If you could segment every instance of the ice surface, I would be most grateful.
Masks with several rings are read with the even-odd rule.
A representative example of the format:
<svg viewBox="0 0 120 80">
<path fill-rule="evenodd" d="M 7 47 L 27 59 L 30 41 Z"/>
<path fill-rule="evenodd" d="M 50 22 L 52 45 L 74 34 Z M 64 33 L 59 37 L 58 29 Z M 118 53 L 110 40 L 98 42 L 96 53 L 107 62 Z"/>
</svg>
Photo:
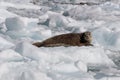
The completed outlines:
<svg viewBox="0 0 120 80">
<path fill-rule="evenodd" d="M 60 3 L 54 3 L 53 0 L 4 0 L 0 0 L 0 80 L 41 80 L 39 79 L 46 80 L 120 80 L 120 27 L 119 29 L 120 23 L 120 9 L 119 0 L 60 0 L 54 0 Z M 90 31 L 92 34 L 92 39 L 93 37 L 92 44 L 95 46 L 85 46 L 79 47 L 75 46 L 67 47 L 62 46 L 58 47 L 42 47 L 38 48 L 32 45 L 33 42 L 42 41 L 50 37 L 61 34 L 66 33 L 79 33 L 85 31 Z M 79 2 L 97 3 L 97 5 L 73 5 L 70 3 L 81 3 Z M 66 5 L 61 3 L 66 2 Z"/>
<path fill-rule="evenodd" d="M 0 50 L 6 49 L 10 48 L 14 46 L 14 44 L 1 37 L 0 38 L 0 43 L 1 47 L 0 45 Z"/>
<path fill-rule="evenodd" d="M 16 31 L 23 30 L 23 29 L 25 26 L 24 22 L 18 17 L 15 17 L 11 18 L 7 18 L 5 21 L 6 26 L 9 32 L 10 31 Z"/>
<path fill-rule="evenodd" d="M 0 14 L 1 18 L 5 19 L 5 18 L 9 17 L 18 16 L 16 15 L 11 13 L 4 9 L 1 9 L 0 7 Z"/>
<path fill-rule="evenodd" d="M 0 53 L 0 60 L 3 61 L 9 61 L 7 62 L 12 61 L 17 61 L 15 62 L 23 60 L 23 57 L 18 53 L 10 49 L 6 50 L 5 50 L 1 52 Z"/>
<path fill-rule="evenodd" d="M 119 50 L 120 44 L 120 36 L 116 34 L 120 34 L 120 32 L 114 32 L 107 28 L 98 28 L 100 29 L 95 29 L 97 30 L 93 31 L 93 38 L 97 43 L 102 45 L 102 46 L 114 49 L 114 48 Z"/>
</svg>

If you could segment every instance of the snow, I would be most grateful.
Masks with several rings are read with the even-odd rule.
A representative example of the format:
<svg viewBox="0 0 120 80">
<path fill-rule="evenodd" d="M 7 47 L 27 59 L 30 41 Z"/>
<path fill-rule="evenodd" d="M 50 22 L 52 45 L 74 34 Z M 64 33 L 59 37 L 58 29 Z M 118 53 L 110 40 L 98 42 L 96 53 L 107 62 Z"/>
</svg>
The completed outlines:
<svg viewBox="0 0 120 80">
<path fill-rule="evenodd" d="M 17 15 L 11 13 L 4 9 L 0 9 L 0 14 L 1 18 L 5 18 L 15 16 Z"/>
<path fill-rule="evenodd" d="M 5 50 L 0 53 L 0 57 L 1 61 L 9 61 L 7 62 L 14 61 L 19 61 L 23 60 L 23 57 L 18 53 L 17 53 L 14 51 L 10 49 L 6 50 Z"/>
<path fill-rule="evenodd" d="M 8 41 L 5 39 L 1 37 L 0 38 L 0 43 L 1 47 L 0 45 L 0 50 L 7 49 L 13 47 L 14 45 L 12 42 Z"/>
<path fill-rule="evenodd" d="M 58 4 L 53 3 L 53 0 L 0 0 L 0 80 L 41 80 L 39 79 L 48 80 L 119 80 L 120 78 L 120 27 L 119 29 L 120 23 L 120 0 L 62 0 L 58 2 L 78 3 L 81 2 L 100 3 L 97 5 L 80 5 L 62 4 L 58 3 Z M 41 47 L 39 48 L 32 45 L 33 42 L 42 41 L 50 37 L 61 34 L 70 33 L 79 33 L 85 31 L 90 31 L 92 34 L 92 39 L 93 37 L 92 44 L 95 46 L 84 46 L 80 47 L 74 46 L 66 47 L 62 46 L 58 47 Z M 31 3 L 35 1 L 35 4 Z M 57 1 L 59 0 L 54 0 Z"/>
</svg>

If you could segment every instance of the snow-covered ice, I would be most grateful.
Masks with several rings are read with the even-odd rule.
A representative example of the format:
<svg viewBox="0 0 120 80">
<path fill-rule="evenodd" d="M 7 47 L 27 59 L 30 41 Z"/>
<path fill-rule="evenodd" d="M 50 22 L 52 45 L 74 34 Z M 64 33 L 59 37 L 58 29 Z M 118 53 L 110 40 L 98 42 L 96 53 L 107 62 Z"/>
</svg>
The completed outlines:
<svg viewBox="0 0 120 80">
<path fill-rule="evenodd" d="M 8 41 L 5 39 L 1 37 L 0 38 L 0 43 L 1 47 L 0 45 L 0 50 L 7 49 L 13 47 L 14 45 L 12 42 Z"/>
<path fill-rule="evenodd" d="M 5 22 L 5 24 L 7 28 L 8 31 L 13 31 L 11 30 L 16 31 L 22 30 L 25 26 L 24 22 L 19 18 L 18 17 L 14 17 L 12 18 L 7 18 Z"/>
<path fill-rule="evenodd" d="M 46 80 L 120 80 L 120 27 L 119 29 L 120 23 L 120 0 L 53 0 L 0 0 L 0 80 L 41 80 L 39 79 Z M 39 48 L 32 45 L 32 43 L 38 41 L 42 41 L 50 37 L 61 34 L 66 33 L 77 33 L 85 31 L 90 31 L 92 34 L 92 39 L 93 37 L 92 44 L 95 46 L 85 46 L 79 47 L 75 46 L 67 47 L 62 46 L 58 47 L 41 47 Z M 73 5 L 70 3 L 79 3 L 81 2 L 85 2 L 94 3 L 98 5 Z M 61 4 L 65 2 L 67 4 Z M 56 1 L 57 3 L 53 2 Z"/>
</svg>

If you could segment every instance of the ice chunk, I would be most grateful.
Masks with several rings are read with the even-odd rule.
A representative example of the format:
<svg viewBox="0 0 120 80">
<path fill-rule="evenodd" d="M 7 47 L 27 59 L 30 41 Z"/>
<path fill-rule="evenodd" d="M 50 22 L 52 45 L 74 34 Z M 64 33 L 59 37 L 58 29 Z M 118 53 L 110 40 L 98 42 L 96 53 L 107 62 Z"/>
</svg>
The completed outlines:
<svg viewBox="0 0 120 80">
<path fill-rule="evenodd" d="M 111 31 L 107 28 L 100 28 L 98 29 L 93 31 L 92 33 L 93 37 L 93 41 L 95 41 L 99 43 L 100 45 L 104 45 L 104 46 L 108 44 L 109 40 L 111 35 L 110 36 Z"/>
<path fill-rule="evenodd" d="M 7 26 L 8 31 L 18 31 L 24 29 L 25 25 L 23 21 L 18 17 L 12 17 L 10 18 L 6 18 L 5 22 L 6 28 Z"/>
<path fill-rule="evenodd" d="M 35 19 L 30 19 L 30 20 L 27 18 L 23 18 L 19 17 L 21 18 L 17 17 L 12 17 L 14 18 L 7 18 L 5 23 L 7 28 L 7 30 L 5 34 L 10 36 L 10 37 L 14 39 L 23 38 L 27 37 L 28 39 L 28 37 L 37 40 L 35 39 L 39 40 L 43 38 L 44 37 L 50 37 L 52 32 L 50 31 L 52 30 L 44 28 L 44 26 L 39 27 L 37 24 L 37 20 Z"/>
<path fill-rule="evenodd" d="M 20 43 L 17 45 L 15 51 L 16 49 L 16 52 L 20 53 L 20 54 L 33 60 L 39 60 L 43 59 L 43 60 L 48 58 L 50 56 L 41 51 L 39 51 L 39 49 L 29 43 L 25 42 L 22 43 Z"/>
<path fill-rule="evenodd" d="M 100 28 L 92 32 L 93 36 L 93 42 L 95 42 L 102 46 L 104 46 L 106 48 L 118 49 L 119 51 L 120 43 L 120 36 L 117 34 L 120 34 L 120 32 L 112 32 L 110 29 L 106 28 Z"/>
<path fill-rule="evenodd" d="M 41 19 L 45 17 L 46 19 L 47 17 L 46 21 L 38 23 L 40 24 L 48 26 L 52 28 L 57 27 L 65 27 L 69 22 L 66 17 L 63 16 L 59 14 L 54 12 L 49 11 L 43 16 L 39 17 L 39 19 Z"/>
<path fill-rule="evenodd" d="M 14 46 L 14 44 L 1 37 L 0 38 L 0 50 L 6 49 L 10 48 Z"/>
<path fill-rule="evenodd" d="M 23 58 L 20 54 L 16 52 L 11 49 L 7 49 L 9 50 L 5 50 L 1 52 L 0 53 L 0 61 L 6 61 L 10 62 L 11 61 L 15 61 L 15 62 L 23 60 Z"/>
<path fill-rule="evenodd" d="M 29 36 L 29 31 L 7 31 L 5 34 L 9 36 L 14 39 L 21 38 L 23 38 Z"/>
</svg>

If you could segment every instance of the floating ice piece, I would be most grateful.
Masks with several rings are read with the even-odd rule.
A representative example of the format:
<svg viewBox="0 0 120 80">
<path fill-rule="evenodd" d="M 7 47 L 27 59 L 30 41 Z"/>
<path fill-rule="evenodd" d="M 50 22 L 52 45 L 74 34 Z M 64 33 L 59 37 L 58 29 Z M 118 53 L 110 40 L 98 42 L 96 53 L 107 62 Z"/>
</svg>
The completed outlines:
<svg viewBox="0 0 120 80">
<path fill-rule="evenodd" d="M 22 42 L 24 43 L 19 43 L 16 47 L 15 51 L 26 57 L 30 58 L 32 60 L 39 60 L 43 59 L 43 60 L 48 58 L 49 54 L 48 56 L 47 54 L 42 52 L 43 51 L 38 51 L 40 50 L 36 47 L 32 45 L 32 42 L 31 44 L 26 42 Z"/>
</svg>

